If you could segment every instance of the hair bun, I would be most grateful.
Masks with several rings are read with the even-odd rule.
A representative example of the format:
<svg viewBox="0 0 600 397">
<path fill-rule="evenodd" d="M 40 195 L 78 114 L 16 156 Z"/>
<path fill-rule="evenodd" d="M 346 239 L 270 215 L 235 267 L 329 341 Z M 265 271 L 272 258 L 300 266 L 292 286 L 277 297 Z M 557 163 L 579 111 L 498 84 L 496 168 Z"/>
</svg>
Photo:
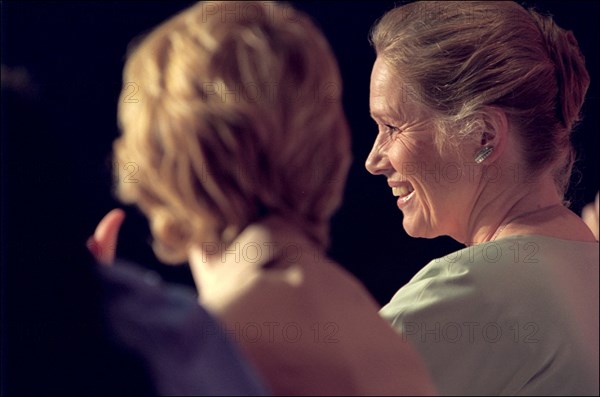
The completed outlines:
<svg viewBox="0 0 600 397">
<path fill-rule="evenodd" d="M 584 57 L 580 50 L 576 39 L 572 31 L 566 31 L 555 24 L 552 17 L 542 15 L 530 8 L 530 13 L 540 29 L 548 54 L 555 67 L 558 92 L 556 100 L 556 110 L 558 118 L 569 132 L 580 119 L 580 112 L 590 81 L 589 75 L 586 69 Z"/>
</svg>

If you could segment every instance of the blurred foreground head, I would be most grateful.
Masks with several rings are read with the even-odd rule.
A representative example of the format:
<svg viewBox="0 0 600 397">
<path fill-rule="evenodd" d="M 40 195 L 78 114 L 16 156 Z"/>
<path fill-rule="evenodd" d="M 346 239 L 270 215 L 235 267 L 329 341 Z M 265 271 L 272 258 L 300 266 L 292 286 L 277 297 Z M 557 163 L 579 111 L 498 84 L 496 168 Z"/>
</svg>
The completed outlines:
<svg viewBox="0 0 600 397">
<path fill-rule="evenodd" d="M 269 215 L 277 215 L 295 223 L 320 246 L 327 246 L 329 219 L 340 203 L 350 161 L 350 136 L 341 101 L 341 81 L 337 63 L 325 38 L 308 17 L 286 5 L 264 2 L 201 2 L 173 17 L 148 34 L 130 53 L 125 67 L 118 117 L 122 135 L 114 144 L 115 156 L 120 167 L 129 166 L 132 174 L 118 181 L 117 194 L 122 201 L 138 205 L 150 220 L 156 254 L 167 263 L 185 262 L 190 244 L 203 242 L 230 243 L 246 225 Z"/>
</svg>

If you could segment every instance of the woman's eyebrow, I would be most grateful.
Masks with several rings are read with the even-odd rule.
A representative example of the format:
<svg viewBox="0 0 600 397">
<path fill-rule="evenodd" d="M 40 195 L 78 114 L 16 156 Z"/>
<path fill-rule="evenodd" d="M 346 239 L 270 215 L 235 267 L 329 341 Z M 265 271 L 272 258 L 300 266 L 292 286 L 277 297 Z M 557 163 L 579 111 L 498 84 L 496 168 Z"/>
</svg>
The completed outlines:
<svg viewBox="0 0 600 397">
<path fill-rule="evenodd" d="M 386 109 L 380 110 L 370 111 L 370 116 L 374 119 L 382 120 L 389 119 L 400 119 L 402 114 L 391 107 L 387 106 Z"/>
<path fill-rule="evenodd" d="M 408 123 L 407 119 L 399 112 L 393 111 L 390 107 L 387 112 L 383 113 L 379 111 L 371 111 L 369 112 L 372 119 L 383 124 L 390 124 L 399 125 Z"/>
<path fill-rule="evenodd" d="M 371 118 L 377 121 L 377 120 L 381 120 L 381 116 L 380 113 L 371 111 L 369 113 Z"/>
</svg>

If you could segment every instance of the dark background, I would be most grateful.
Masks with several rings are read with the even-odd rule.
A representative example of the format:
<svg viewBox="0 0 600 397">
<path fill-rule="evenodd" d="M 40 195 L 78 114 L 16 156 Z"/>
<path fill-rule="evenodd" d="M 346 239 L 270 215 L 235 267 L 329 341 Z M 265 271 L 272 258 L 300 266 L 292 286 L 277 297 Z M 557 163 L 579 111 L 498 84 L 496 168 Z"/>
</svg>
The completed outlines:
<svg viewBox="0 0 600 397">
<path fill-rule="evenodd" d="M 24 257 L 43 263 L 51 256 L 73 260 L 72 244 L 82 245 L 106 211 L 119 205 L 111 194 L 110 150 L 113 139 L 117 136 L 116 111 L 127 44 L 136 36 L 147 31 L 193 2 L 142 1 L 54 2 L 2 1 L 2 64 L 12 67 L 26 67 L 37 86 L 37 98 L 27 100 L 33 105 L 31 113 L 19 120 L 10 110 L 15 100 L 3 93 L 2 124 L 2 261 L 23 262 Z M 344 104 L 352 130 L 354 163 L 349 177 L 344 204 L 333 220 L 331 255 L 361 280 L 382 305 L 428 261 L 462 247 L 448 238 L 430 240 L 409 238 L 402 229 L 402 217 L 383 177 L 372 177 L 363 167 L 377 129 L 369 116 L 369 78 L 374 55 L 366 37 L 374 21 L 393 6 L 393 2 L 355 1 L 292 2 L 292 4 L 311 15 L 330 41 L 340 65 L 344 84 Z M 585 107 L 583 122 L 574 134 L 574 141 L 581 154 L 577 172 L 570 194 L 575 212 L 579 213 L 584 204 L 593 200 L 598 187 L 598 1 L 536 1 L 526 3 L 553 14 L 559 26 L 573 30 L 585 55 L 592 80 Z M 157 270 L 170 280 L 191 283 L 188 267 L 167 267 L 159 264 L 150 249 L 147 223 L 136 208 L 126 207 L 128 216 L 121 232 L 118 255 Z M 28 287 L 11 284 L 14 289 Z M 30 264 L 18 264 L 28 270 Z"/>
</svg>

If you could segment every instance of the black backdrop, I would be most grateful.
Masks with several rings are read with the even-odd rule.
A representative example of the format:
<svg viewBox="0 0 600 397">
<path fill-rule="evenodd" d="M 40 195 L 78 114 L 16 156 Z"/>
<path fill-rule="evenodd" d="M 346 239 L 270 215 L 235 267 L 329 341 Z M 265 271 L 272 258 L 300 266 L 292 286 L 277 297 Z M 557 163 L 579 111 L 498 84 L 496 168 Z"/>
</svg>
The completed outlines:
<svg viewBox="0 0 600 397">
<path fill-rule="evenodd" d="M 126 48 L 128 41 L 193 3 L 188 1 L 144 1 L 50 2 L 2 1 L 2 65 L 27 68 L 37 85 L 40 99 L 35 102 L 35 110 L 20 122 L 8 110 L 7 98 L 3 96 L 2 163 L 2 201 L 3 261 L 24 256 L 43 262 L 49 254 L 67 258 L 74 254 L 67 249 L 73 243 L 82 244 L 103 215 L 118 204 L 111 195 L 110 153 L 112 140 L 117 136 L 116 109 Z M 368 31 L 375 20 L 393 6 L 392 2 L 359 1 L 353 2 L 320 1 L 292 3 L 313 17 L 329 39 L 339 61 L 344 81 L 344 104 L 353 133 L 353 164 L 347 186 L 344 205 L 333 219 L 331 255 L 359 278 L 382 305 L 420 268 L 432 259 L 461 246 L 448 238 L 430 240 L 409 238 L 401 227 L 402 217 L 383 177 L 370 177 L 363 165 L 375 134 L 375 125 L 369 118 L 368 96 L 369 78 L 374 56 L 367 39 Z M 579 212 L 584 203 L 592 200 L 598 188 L 598 1 L 537 1 L 525 3 L 553 13 L 559 25 L 574 31 L 585 55 L 592 78 L 583 122 L 574 135 L 576 146 L 580 150 L 579 173 L 571 190 L 574 211 Z M 160 265 L 150 250 L 147 224 L 138 211 L 127 207 L 128 217 L 121 233 L 118 255 L 158 270 L 169 280 L 192 283 L 187 267 L 174 268 Z"/>
</svg>

